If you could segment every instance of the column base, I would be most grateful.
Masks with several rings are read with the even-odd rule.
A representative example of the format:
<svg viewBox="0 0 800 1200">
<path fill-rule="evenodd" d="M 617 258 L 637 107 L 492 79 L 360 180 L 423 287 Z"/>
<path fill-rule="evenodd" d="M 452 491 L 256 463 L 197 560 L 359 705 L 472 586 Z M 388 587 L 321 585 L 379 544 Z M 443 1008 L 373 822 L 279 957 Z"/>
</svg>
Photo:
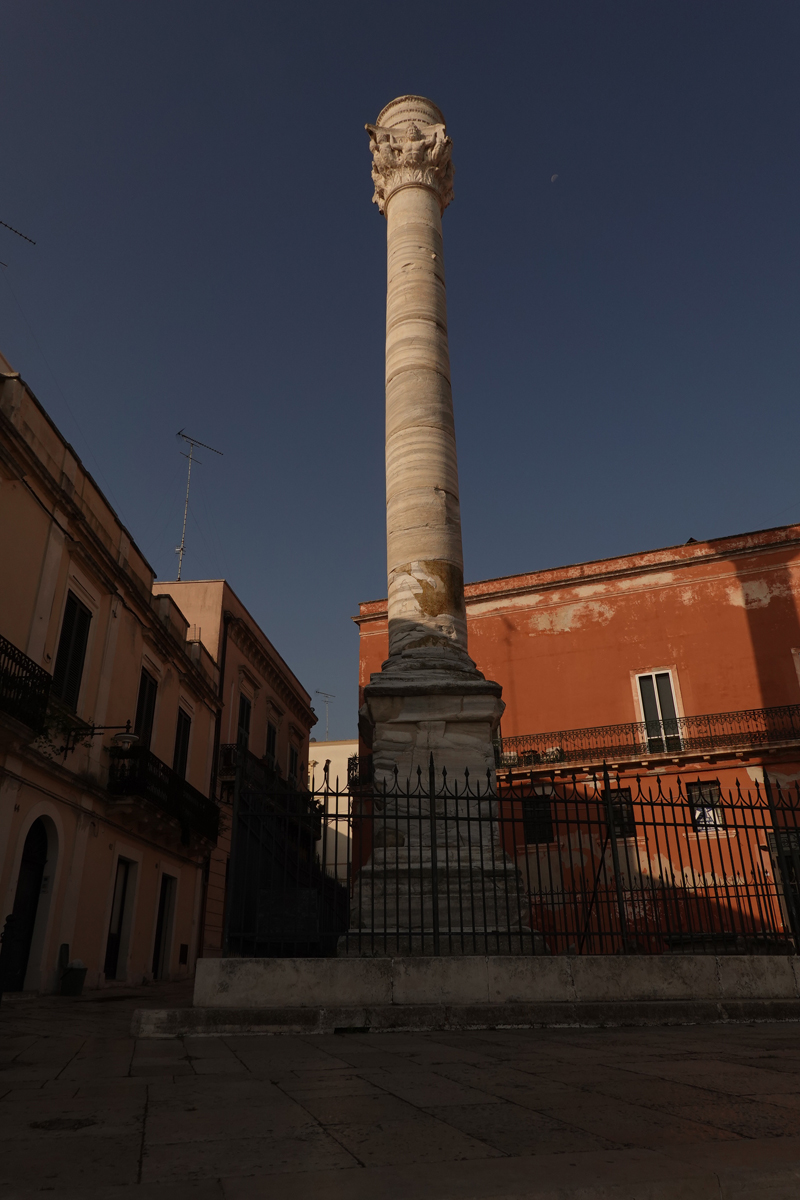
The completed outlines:
<svg viewBox="0 0 800 1200">
<path fill-rule="evenodd" d="M 376 787 L 392 788 L 396 777 L 401 788 L 409 781 L 415 785 L 419 767 L 427 780 L 431 754 L 439 780 L 443 769 L 447 770 L 448 782 L 462 785 L 466 769 L 474 788 L 478 783 L 484 791 L 489 778 L 493 784 L 495 763 L 493 740 L 504 709 L 499 684 L 485 680 L 475 668 L 436 669 L 427 657 L 405 670 L 385 671 L 373 676 L 366 689 L 362 714 L 372 728 L 372 762 Z"/>
</svg>

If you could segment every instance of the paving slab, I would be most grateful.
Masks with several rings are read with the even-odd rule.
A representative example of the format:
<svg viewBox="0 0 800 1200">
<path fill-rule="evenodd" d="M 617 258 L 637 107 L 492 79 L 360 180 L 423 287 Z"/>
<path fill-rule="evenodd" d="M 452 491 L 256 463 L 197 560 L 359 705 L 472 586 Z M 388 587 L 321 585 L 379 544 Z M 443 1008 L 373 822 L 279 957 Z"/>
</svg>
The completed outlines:
<svg viewBox="0 0 800 1200">
<path fill-rule="evenodd" d="M 154 1080 L 147 1085 L 148 1099 L 148 1112 L 154 1114 L 171 1109 L 184 1110 L 191 1106 L 196 1111 L 217 1111 L 230 1106 L 255 1108 L 285 1101 L 285 1093 L 268 1081 L 248 1077 L 222 1080 L 210 1077 L 185 1076 L 174 1080 Z"/>
<path fill-rule="evenodd" d="M 10 1140 L 2 1144 L 2 1178 L 5 1185 L 16 1184 L 28 1186 L 35 1177 L 41 1192 L 56 1191 L 64 1184 L 74 1187 L 98 1186 L 112 1181 L 133 1184 L 138 1180 L 141 1138 L 138 1131 L 123 1137 L 105 1137 L 96 1135 L 89 1129 L 72 1133 L 52 1132 Z"/>
<path fill-rule="evenodd" d="M 210 1141 L 188 1141 L 163 1145 L 146 1146 L 142 1161 L 141 1182 L 202 1181 L 215 1177 L 226 1179 L 258 1175 L 269 1176 L 286 1172 L 306 1173 L 314 1170 L 341 1169 L 357 1165 L 357 1160 L 338 1142 L 319 1126 L 306 1126 L 287 1136 L 277 1137 L 251 1137 Z"/>
<path fill-rule="evenodd" d="M 597 1136 L 548 1115 L 508 1103 L 483 1105 L 445 1106 L 427 1110 L 444 1122 L 510 1156 L 584 1152 L 591 1150 L 609 1150 L 615 1148 L 612 1142 L 601 1136 Z"/>
<path fill-rule="evenodd" d="M 480 1158 L 499 1157 L 502 1153 L 485 1142 L 470 1136 L 431 1115 L 418 1113 L 412 1119 L 386 1120 L 376 1123 L 339 1124 L 332 1128 L 332 1132 L 338 1141 L 364 1166 L 401 1166 L 411 1163 L 426 1162 L 440 1164 L 444 1162 Z"/>
<path fill-rule="evenodd" d="M 507 1158 L 436 1163 L 422 1162 L 408 1165 L 367 1169 L 361 1171 L 311 1172 L 304 1175 L 273 1177 L 268 1180 L 246 1179 L 224 1181 L 225 1200 L 308 1200 L 309 1196 L 333 1200 L 406 1200 L 412 1197 L 435 1197 L 439 1200 L 566 1200 L 573 1197 L 580 1200 L 720 1200 L 718 1176 L 711 1170 L 689 1164 L 669 1163 L 663 1156 L 647 1151 L 594 1151 L 578 1154 Z"/>
<path fill-rule="evenodd" d="M 323 1126 L 334 1126 L 342 1124 L 377 1124 L 387 1121 L 422 1119 L 427 1115 L 420 1109 L 393 1095 L 379 1093 L 370 1095 L 331 1096 L 327 1095 L 306 1095 L 297 1102 Z"/>
<path fill-rule="evenodd" d="M 275 1138 L 297 1134 L 315 1128 L 318 1124 L 306 1109 L 284 1096 L 270 1104 L 263 1104 L 257 1107 L 238 1107 L 224 1106 L 200 1109 L 190 1103 L 181 1108 L 148 1110 L 144 1143 L 147 1150 L 155 1146 L 191 1142 L 225 1141 L 232 1142 L 242 1138 Z"/>
<path fill-rule="evenodd" d="M 0 1173 L 2 1169 L 2 1158 L 9 1140 L 36 1138 L 45 1148 L 53 1141 L 63 1139 L 108 1137 L 117 1138 L 132 1135 L 141 1139 L 146 1097 L 130 1097 L 111 1103 L 96 1098 L 80 1097 L 65 1099 L 38 1094 L 0 1104 Z"/>
</svg>

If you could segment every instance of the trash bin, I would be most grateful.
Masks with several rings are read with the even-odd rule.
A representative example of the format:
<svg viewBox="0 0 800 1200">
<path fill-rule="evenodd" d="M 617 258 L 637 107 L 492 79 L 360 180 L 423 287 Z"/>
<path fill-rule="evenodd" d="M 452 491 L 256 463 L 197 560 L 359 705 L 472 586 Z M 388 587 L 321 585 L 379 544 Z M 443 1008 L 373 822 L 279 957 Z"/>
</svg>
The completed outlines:
<svg viewBox="0 0 800 1200">
<path fill-rule="evenodd" d="M 60 983 L 60 995 L 65 996 L 79 996 L 82 992 L 87 970 L 83 963 L 79 960 L 73 960 L 63 970 Z"/>
</svg>

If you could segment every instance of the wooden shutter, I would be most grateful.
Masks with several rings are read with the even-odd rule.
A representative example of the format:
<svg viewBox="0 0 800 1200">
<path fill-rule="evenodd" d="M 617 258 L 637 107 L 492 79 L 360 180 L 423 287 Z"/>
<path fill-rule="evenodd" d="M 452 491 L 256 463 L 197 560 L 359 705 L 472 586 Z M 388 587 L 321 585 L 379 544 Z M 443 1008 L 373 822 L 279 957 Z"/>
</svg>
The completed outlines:
<svg viewBox="0 0 800 1200">
<path fill-rule="evenodd" d="M 249 741 L 251 714 L 251 702 L 244 694 L 240 694 L 237 738 L 237 742 L 239 746 L 245 749 L 249 749 Z"/>
<path fill-rule="evenodd" d="M 92 612 L 69 590 L 65 607 L 53 678 L 53 691 L 73 710 L 77 709 Z"/>
<path fill-rule="evenodd" d="M 173 762 L 173 769 L 180 777 L 185 779 L 187 767 L 189 742 L 191 726 L 191 719 L 185 711 L 179 706 Z"/>
<path fill-rule="evenodd" d="M 150 748 L 154 719 L 157 690 L 157 681 L 146 670 L 142 668 L 134 731 L 139 739 L 139 744 L 146 749 Z"/>
</svg>

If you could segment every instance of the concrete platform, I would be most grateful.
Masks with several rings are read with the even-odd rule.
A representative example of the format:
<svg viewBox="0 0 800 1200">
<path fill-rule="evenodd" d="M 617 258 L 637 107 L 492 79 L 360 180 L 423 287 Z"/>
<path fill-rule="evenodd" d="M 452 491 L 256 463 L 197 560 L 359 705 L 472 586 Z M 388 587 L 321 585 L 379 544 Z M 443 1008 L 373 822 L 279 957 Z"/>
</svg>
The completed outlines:
<svg viewBox="0 0 800 1200">
<path fill-rule="evenodd" d="M 507 1029 L 590 1028 L 712 1024 L 723 1022 L 800 1022 L 800 1000 L 731 1000 L 720 1002 L 698 1000 L 470 1005 L 387 1005 L 362 1008 L 332 1007 L 236 1008 L 228 1007 L 136 1010 L 130 1027 L 133 1038 L 171 1038 L 192 1036 L 273 1035 L 310 1035 L 355 1033 L 427 1032 Z"/>
<path fill-rule="evenodd" d="M 198 961 L 193 1009 L 151 1009 L 135 1013 L 132 1030 L 136 1037 L 218 1036 L 236 1034 L 327 1034 L 349 1029 L 367 1032 L 669 1025 L 746 1021 L 800 1021 L 800 960 L 783 956 L 702 956 L 548 958 L 474 957 L 348 959 L 210 959 Z"/>
<path fill-rule="evenodd" d="M 418 1005 L 456 1006 L 627 1003 L 633 1001 L 683 1001 L 800 1000 L 800 958 L 784 956 L 622 956 L 548 957 L 489 956 L 382 958 L 232 958 L 202 959 L 197 962 L 193 1006 L 207 1008 L 370 1008 Z"/>
</svg>

